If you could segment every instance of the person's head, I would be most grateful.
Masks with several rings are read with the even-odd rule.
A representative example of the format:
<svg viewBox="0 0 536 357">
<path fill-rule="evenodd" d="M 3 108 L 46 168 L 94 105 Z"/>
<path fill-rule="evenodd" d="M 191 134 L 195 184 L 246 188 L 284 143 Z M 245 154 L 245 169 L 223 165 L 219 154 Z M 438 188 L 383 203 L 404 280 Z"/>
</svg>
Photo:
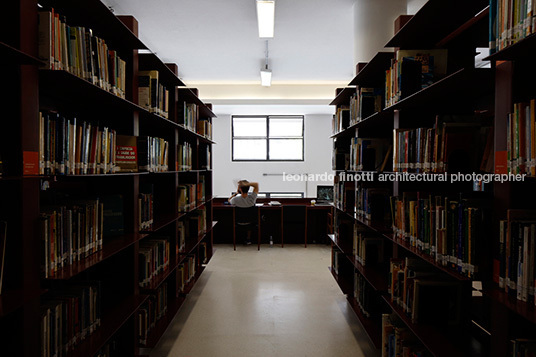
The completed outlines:
<svg viewBox="0 0 536 357">
<path fill-rule="evenodd" d="M 238 189 L 239 193 L 243 194 L 247 194 L 249 190 L 250 186 L 249 187 L 249 182 L 246 180 L 240 180 L 238 183 Z"/>
</svg>

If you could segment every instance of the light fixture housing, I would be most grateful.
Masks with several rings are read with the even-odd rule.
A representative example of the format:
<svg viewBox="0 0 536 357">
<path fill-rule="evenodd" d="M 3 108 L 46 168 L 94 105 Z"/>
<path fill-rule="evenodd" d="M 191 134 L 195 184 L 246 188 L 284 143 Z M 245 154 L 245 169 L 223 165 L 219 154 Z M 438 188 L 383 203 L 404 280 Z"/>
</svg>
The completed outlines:
<svg viewBox="0 0 536 357">
<path fill-rule="evenodd" d="M 258 29 L 260 38 L 274 38 L 275 12 L 275 0 L 256 0 L 258 26 L 258 27 Z"/>
<path fill-rule="evenodd" d="M 261 73 L 261 85 L 264 86 L 271 86 L 272 72 L 270 69 L 269 70 L 267 65 L 265 68 L 261 69 L 260 75 Z"/>
</svg>

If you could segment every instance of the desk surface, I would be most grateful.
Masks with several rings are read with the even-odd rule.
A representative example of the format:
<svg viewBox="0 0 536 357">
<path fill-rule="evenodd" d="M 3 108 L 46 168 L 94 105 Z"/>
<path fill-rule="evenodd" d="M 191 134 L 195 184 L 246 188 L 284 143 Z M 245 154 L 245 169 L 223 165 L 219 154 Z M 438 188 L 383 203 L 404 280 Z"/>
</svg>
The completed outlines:
<svg viewBox="0 0 536 357">
<path fill-rule="evenodd" d="M 311 199 L 305 198 L 285 198 L 277 199 L 259 198 L 256 203 L 263 203 L 263 206 L 256 206 L 263 209 L 268 208 L 281 208 L 287 206 L 299 206 L 304 207 L 308 209 L 330 209 L 334 207 L 332 204 L 319 204 L 311 205 Z M 215 198 L 213 202 L 213 207 L 216 208 L 227 207 L 231 208 L 235 206 L 224 204 L 224 202 L 227 202 L 227 198 Z M 268 203 L 272 201 L 277 201 L 281 203 L 281 205 L 269 205 Z"/>
</svg>

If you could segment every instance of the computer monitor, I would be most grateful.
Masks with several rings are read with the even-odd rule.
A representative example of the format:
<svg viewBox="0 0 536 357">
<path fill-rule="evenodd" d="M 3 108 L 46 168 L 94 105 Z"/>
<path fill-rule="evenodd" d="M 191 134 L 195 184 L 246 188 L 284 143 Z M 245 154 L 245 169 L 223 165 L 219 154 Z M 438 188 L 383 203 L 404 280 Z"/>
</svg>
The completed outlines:
<svg viewBox="0 0 536 357">
<path fill-rule="evenodd" d="M 318 185 L 317 188 L 317 193 L 316 197 L 318 202 L 320 203 L 324 202 L 327 203 L 332 203 L 333 201 L 334 190 L 333 186 L 322 185 Z"/>
</svg>

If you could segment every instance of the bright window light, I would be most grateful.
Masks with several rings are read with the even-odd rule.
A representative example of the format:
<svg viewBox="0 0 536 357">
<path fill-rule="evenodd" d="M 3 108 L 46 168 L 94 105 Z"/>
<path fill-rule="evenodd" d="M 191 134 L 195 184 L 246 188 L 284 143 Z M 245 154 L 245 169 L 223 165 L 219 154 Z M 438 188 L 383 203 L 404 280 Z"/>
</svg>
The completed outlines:
<svg viewBox="0 0 536 357">
<path fill-rule="evenodd" d="M 261 38 L 274 38 L 274 27 L 275 5 L 275 1 L 257 0 L 257 13 L 259 36 Z"/>
</svg>

